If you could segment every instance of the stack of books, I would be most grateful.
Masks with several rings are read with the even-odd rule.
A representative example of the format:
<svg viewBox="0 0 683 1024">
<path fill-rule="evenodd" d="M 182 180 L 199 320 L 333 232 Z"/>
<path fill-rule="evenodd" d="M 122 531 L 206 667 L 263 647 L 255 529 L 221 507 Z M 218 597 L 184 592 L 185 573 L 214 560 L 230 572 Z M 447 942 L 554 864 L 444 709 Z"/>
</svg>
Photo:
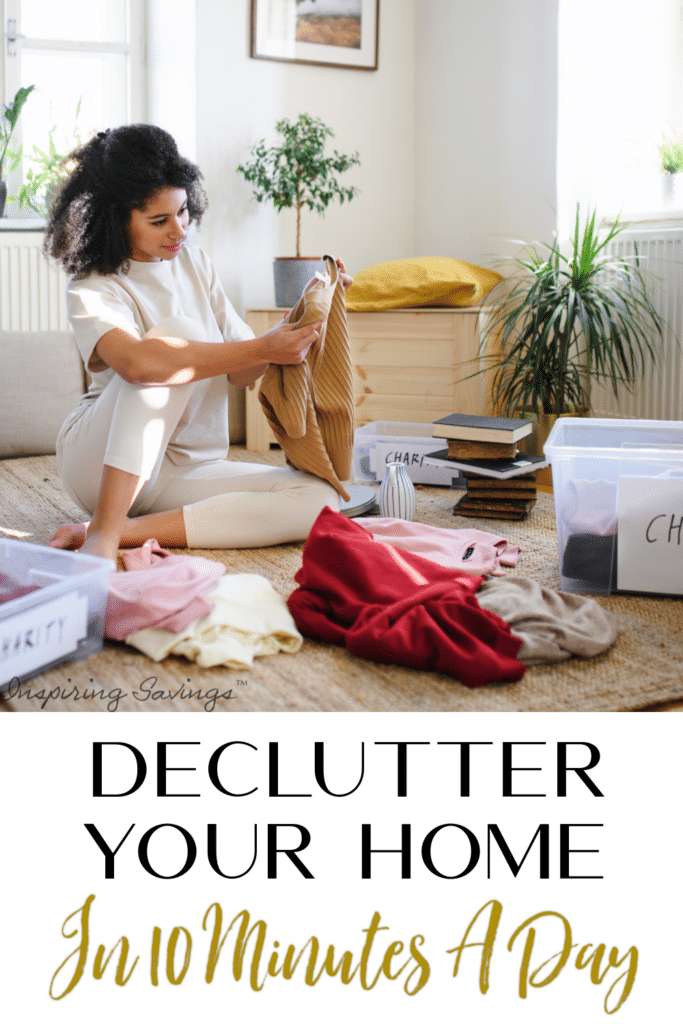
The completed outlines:
<svg viewBox="0 0 683 1024">
<path fill-rule="evenodd" d="M 453 515 L 486 518 L 517 520 L 524 519 L 535 503 L 537 494 L 535 473 L 525 474 L 510 480 L 487 479 L 475 474 L 465 474 L 467 489 L 465 495 L 453 510 Z"/>
<path fill-rule="evenodd" d="M 446 440 L 448 447 L 431 453 L 428 458 L 440 463 L 447 461 L 462 470 L 467 484 L 466 493 L 453 509 L 454 514 L 460 516 L 517 520 L 523 519 L 534 505 L 537 493 L 535 471 L 549 465 L 545 457 L 518 452 L 517 443 L 532 432 L 533 420 L 453 414 L 434 422 L 433 436 Z"/>
</svg>

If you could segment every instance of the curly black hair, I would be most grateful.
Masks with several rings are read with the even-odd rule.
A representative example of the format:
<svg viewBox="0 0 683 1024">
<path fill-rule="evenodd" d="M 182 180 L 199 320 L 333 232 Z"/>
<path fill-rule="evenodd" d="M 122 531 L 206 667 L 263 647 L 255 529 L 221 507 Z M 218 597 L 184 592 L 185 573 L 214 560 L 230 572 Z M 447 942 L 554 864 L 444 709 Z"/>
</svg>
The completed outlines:
<svg viewBox="0 0 683 1024">
<path fill-rule="evenodd" d="M 133 209 L 142 209 L 160 189 L 167 187 L 184 189 L 187 193 L 190 220 L 199 223 L 207 205 L 206 195 L 200 183 L 201 173 L 196 165 L 180 155 L 172 135 L 158 127 L 148 124 L 132 124 L 101 132 L 70 154 L 65 162 L 74 162 L 75 166 L 60 189 L 50 212 L 44 240 L 44 254 L 59 261 L 68 273 L 82 278 L 93 272 L 109 274 L 129 268 L 130 251 L 126 229 Z"/>
</svg>

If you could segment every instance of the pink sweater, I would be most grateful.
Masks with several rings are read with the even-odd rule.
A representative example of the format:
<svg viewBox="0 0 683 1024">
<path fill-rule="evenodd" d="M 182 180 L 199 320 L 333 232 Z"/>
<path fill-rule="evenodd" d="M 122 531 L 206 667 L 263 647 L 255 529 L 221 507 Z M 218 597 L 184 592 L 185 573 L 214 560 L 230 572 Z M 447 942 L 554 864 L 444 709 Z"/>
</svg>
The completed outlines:
<svg viewBox="0 0 683 1024">
<path fill-rule="evenodd" d="M 214 608 L 214 602 L 206 597 L 206 592 L 225 572 L 225 565 L 202 557 L 172 554 L 161 547 L 155 539 L 149 539 L 142 547 L 125 552 L 122 556 L 127 572 L 112 572 L 109 582 L 104 634 L 110 639 L 123 640 L 136 631 L 151 626 L 162 627 L 179 634 L 191 623 Z"/>
<path fill-rule="evenodd" d="M 518 546 L 509 544 L 504 538 L 475 529 L 452 529 L 440 528 L 400 519 L 366 517 L 353 520 L 372 535 L 374 539 L 422 556 L 441 565 L 476 575 L 506 576 L 502 564 L 514 568 L 522 551 Z"/>
</svg>

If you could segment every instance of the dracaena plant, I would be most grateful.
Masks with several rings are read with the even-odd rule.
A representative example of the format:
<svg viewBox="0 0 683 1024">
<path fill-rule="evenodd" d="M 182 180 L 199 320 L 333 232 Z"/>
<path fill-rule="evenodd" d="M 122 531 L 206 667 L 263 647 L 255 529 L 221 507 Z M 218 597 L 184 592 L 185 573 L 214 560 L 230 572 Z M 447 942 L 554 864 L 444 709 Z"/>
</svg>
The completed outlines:
<svg viewBox="0 0 683 1024">
<path fill-rule="evenodd" d="M 253 187 L 254 198 L 259 202 L 270 201 L 278 211 L 287 208 L 296 209 L 296 258 L 301 257 L 300 246 L 301 211 L 306 207 L 322 215 L 332 200 L 349 201 L 358 193 L 357 187 L 344 187 L 337 180 L 337 175 L 360 163 L 357 153 L 348 156 L 340 154 L 335 150 L 331 156 L 324 156 L 326 140 L 334 134 L 320 119 L 304 113 L 294 123 L 285 118 L 276 123 L 276 129 L 282 138 L 280 144 L 267 148 L 263 139 L 251 148 L 252 159 L 238 166 L 237 170 Z"/>
<path fill-rule="evenodd" d="M 646 364 L 660 355 L 664 324 L 648 293 L 647 282 L 636 253 L 633 257 L 615 255 L 610 245 L 623 229 L 617 219 L 604 233 L 599 230 L 593 210 L 582 224 L 578 204 L 567 256 L 562 251 L 556 235 L 550 244 L 533 243 L 525 246 L 513 262 L 513 273 L 491 294 L 492 308 L 482 338 L 482 356 L 488 364 L 484 372 L 493 371 L 492 388 L 495 407 L 508 416 L 518 410 L 560 415 L 590 407 L 590 385 L 592 380 L 608 384 L 617 397 L 622 386 L 630 390 L 642 379 Z"/>
</svg>

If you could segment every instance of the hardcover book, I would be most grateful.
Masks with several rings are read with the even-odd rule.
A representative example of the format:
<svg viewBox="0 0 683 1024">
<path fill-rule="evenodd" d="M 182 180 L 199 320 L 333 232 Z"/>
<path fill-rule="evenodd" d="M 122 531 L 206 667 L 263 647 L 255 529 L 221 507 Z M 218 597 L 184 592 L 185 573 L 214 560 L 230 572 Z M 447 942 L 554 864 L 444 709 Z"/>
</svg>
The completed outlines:
<svg viewBox="0 0 683 1024">
<path fill-rule="evenodd" d="M 433 435 L 437 437 L 476 441 L 514 443 L 531 433 L 533 429 L 533 421 L 528 419 L 482 416 L 455 413 L 435 421 L 433 425 Z"/>
<path fill-rule="evenodd" d="M 503 480 L 495 478 L 484 478 L 475 473 L 465 473 L 463 475 L 468 487 L 475 487 L 480 490 L 483 489 L 495 491 L 505 491 L 509 489 L 523 490 L 535 493 L 537 488 L 535 474 L 531 473 L 526 475 L 516 477 L 511 480 Z"/>
<path fill-rule="evenodd" d="M 456 505 L 453 510 L 453 515 L 458 516 L 477 519 L 493 519 L 513 521 L 520 521 L 526 518 L 528 513 L 524 510 L 512 512 L 512 511 L 491 510 L 485 511 L 475 511 Z"/>
<path fill-rule="evenodd" d="M 467 472 L 473 474 L 500 479 L 509 479 L 516 476 L 525 475 L 547 467 L 550 463 L 547 457 L 524 453 L 520 453 L 513 459 L 500 460 L 464 459 L 453 459 L 448 456 L 448 449 L 441 449 L 424 456 L 425 460 L 437 463 L 449 462 L 454 466 Z"/>
<path fill-rule="evenodd" d="M 530 500 L 535 499 L 536 492 L 522 488 L 518 489 L 492 489 L 480 488 L 476 486 L 471 482 L 467 489 L 467 494 L 469 498 L 475 498 L 490 501 L 504 501 L 513 499 L 526 500 Z"/>
<path fill-rule="evenodd" d="M 508 459 L 516 457 L 517 447 L 515 443 L 472 441 L 460 439 L 448 439 L 448 446 L 449 457 L 456 458 Z"/>
<path fill-rule="evenodd" d="M 470 510 L 473 514 L 477 512 L 498 511 L 528 513 L 535 503 L 536 497 L 522 500 L 490 500 L 474 498 L 466 496 L 457 503 L 457 507 L 462 510 Z"/>
</svg>

